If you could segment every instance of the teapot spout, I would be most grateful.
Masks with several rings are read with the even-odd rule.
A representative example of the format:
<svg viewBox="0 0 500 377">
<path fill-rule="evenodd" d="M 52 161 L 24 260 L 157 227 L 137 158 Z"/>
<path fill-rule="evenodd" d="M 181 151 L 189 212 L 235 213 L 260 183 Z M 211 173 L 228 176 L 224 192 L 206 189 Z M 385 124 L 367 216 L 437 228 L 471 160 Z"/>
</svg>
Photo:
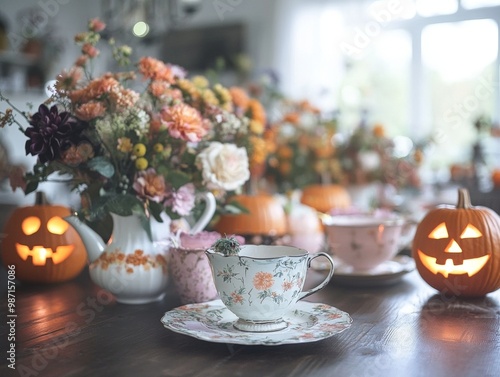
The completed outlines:
<svg viewBox="0 0 500 377">
<path fill-rule="evenodd" d="M 105 249 L 106 245 L 100 236 L 93 230 L 89 226 L 84 223 L 76 216 L 72 215 L 64 218 L 77 232 L 82 240 L 87 251 L 88 260 L 91 263 L 97 259 L 102 253 Z"/>
</svg>

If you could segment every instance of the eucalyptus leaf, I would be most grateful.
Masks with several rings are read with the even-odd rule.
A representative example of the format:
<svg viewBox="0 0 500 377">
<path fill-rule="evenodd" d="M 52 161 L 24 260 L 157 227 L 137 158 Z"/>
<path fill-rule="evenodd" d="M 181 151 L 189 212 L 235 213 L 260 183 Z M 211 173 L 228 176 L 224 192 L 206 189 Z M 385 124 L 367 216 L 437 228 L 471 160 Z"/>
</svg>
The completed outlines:
<svg viewBox="0 0 500 377">
<path fill-rule="evenodd" d="M 89 167 L 91 169 L 98 172 L 98 173 L 107 178 L 111 178 L 114 175 L 115 171 L 114 167 L 107 158 L 100 156 L 98 156 L 88 161 L 87 164 Z"/>
</svg>

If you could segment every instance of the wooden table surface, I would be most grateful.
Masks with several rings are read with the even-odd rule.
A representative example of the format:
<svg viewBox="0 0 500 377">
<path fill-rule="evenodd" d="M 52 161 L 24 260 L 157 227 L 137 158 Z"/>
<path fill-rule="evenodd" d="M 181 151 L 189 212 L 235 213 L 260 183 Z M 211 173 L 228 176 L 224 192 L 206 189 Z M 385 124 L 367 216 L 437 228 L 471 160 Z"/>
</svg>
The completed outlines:
<svg viewBox="0 0 500 377">
<path fill-rule="evenodd" d="M 180 305 L 171 283 L 166 296 L 161 302 L 141 305 L 126 305 L 113 302 L 100 304 L 98 299 L 103 292 L 90 281 L 87 269 L 75 280 L 61 284 L 46 286 L 31 286 L 16 282 L 16 322 L 15 326 L 16 370 L 9 369 L 6 355 L 9 326 L 4 325 L 7 321 L 7 277 L 3 268 L 1 303 L 2 311 L 0 376 L 188 376 L 193 377 L 228 376 L 292 377 L 317 376 L 392 376 L 461 377 L 500 376 L 500 290 L 480 299 L 464 300 L 440 295 L 426 284 L 414 270 L 396 284 L 379 287 L 347 287 L 331 282 L 325 289 L 305 300 L 329 304 L 349 313 L 353 320 L 352 326 L 344 332 L 316 342 L 273 346 L 235 345 L 207 342 L 166 330 L 159 321 L 165 312 Z M 305 285 L 313 284 L 324 277 L 313 270 Z"/>
</svg>

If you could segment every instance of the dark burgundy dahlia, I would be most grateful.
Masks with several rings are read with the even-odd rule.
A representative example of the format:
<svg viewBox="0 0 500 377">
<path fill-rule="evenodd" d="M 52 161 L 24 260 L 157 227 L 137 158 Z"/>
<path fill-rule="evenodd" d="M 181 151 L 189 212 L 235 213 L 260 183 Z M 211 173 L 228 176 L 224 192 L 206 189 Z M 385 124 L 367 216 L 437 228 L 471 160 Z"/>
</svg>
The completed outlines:
<svg viewBox="0 0 500 377">
<path fill-rule="evenodd" d="M 25 135 L 30 139 L 26 141 L 25 148 L 26 154 L 37 155 L 41 163 L 55 160 L 61 157 L 61 153 L 82 140 L 81 133 L 84 127 L 82 123 L 68 112 L 59 112 L 55 105 L 50 108 L 43 104 L 39 106 L 38 112 L 34 114 L 29 121 L 30 125 L 25 131 Z"/>
</svg>

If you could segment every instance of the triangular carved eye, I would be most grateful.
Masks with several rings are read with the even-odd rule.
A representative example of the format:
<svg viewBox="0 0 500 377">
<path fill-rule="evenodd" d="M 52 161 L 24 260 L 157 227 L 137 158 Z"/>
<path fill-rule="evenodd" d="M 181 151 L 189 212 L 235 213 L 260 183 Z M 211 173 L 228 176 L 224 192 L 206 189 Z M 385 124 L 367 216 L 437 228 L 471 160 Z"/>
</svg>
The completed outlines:
<svg viewBox="0 0 500 377">
<path fill-rule="evenodd" d="M 444 222 L 440 224 L 427 236 L 432 239 L 440 239 L 447 238 L 449 237 L 445 223 Z"/>
<path fill-rule="evenodd" d="M 474 226 L 469 224 L 466 228 L 462 233 L 460 237 L 461 239 L 472 238 L 478 238 L 482 236 L 482 233 L 475 227 Z"/>
</svg>

